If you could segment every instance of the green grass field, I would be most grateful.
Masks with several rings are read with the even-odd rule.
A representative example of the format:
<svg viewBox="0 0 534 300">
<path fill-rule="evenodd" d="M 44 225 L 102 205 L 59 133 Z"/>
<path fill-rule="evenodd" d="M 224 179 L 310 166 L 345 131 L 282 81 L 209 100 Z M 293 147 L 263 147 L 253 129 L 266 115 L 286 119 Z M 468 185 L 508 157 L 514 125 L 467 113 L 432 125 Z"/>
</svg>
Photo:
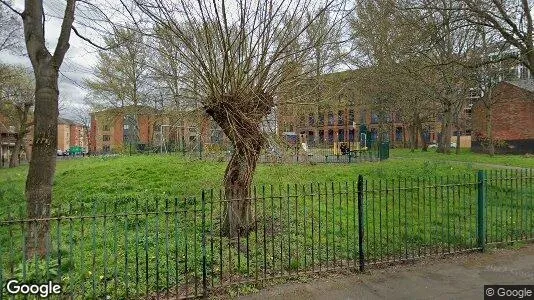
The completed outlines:
<svg viewBox="0 0 534 300">
<path fill-rule="evenodd" d="M 78 216 L 52 222 L 50 254 L 45 260 L 21 258 L 23 227 L 18 225 L 0 226 L 0 259 L 5 279 L 12 276 L 36 281 L 44 277 L 51 277 L 61 281 L 69 291 L 92 298 L 128 298 L 135 294 L 144 295 L 169 289 L 181 295 L 194 294 L 200 285 L 201 265 L 202 211 L 205 212 L 209 285 L 218 286 L 228 283 L 282 275 L 289 275 L 312 270 L 353 266 L 357 255 L 357 223 L 355 182 L 359 173 L 367 180 L 365 197 L 366 259 L 371 263 L 474 248 L 476 244 L 476 170 L 482 166 L 486 169 L 495 168 L 490 174 L 487 189 L 488 243 L 533 238 L 534 183 L 531 171 L 502 168 L 508 166 L 529 168 L 534 166 L 534 159 L 520 156 L 497 156 L 493 158 L 466 152 L 446 156 L 434 153 L 416 153 L 395 149 L 387 162 L 353 164 L 279 165 L 259 164 L 255 180 L 257 201 L 253 201 L 253 210 L 258 223 L 253 233 L 236 241 L 219 236 L 221 209 L 218 193 L 226 163 L 186 160 L 180 156 L 146 156 L 90 158 L 58 162 L 54 186 L 53 214 Z M 27 166 L 0 171 L 0 193 L 1 217 L 18 216 L 24 204 L 23 191 Z M 208 191 L 205 209 L 201 209 L 200 196 L 202 188 Z"/>
<path fill-rule="evenodd" d="M 226 163 L 209 162 L 197 160 L 185 160 L 180 155 L 170 156 L 133 156 L 77 159 L 58 162 L 54 184 L 54 204 L 65 204 L 69 202 L 89 202 L 93 199 L 111 200 L 122 197 L 141 197 L 164 196 L 179 197 L 199 195 L 201 189 L 220 188 Z M 492 166 L 482 166 L 476 164 L 494 164 L 527 168 L 534 168 L 534 157 L 526 158 L 522 156 L 489 156 L 464 152 L 460 155 L 443 155 L 433 152 L 424 153 L 419 151 L 415 153 L 402 149 L 393 149 L 390 160 L 378 163 L 298 165 L 277 165 L 259 164 L 254 181 L 256 185 L 269 184 L 301 184 L 321 182 L 341 182 L 353 180 L 360 174 L 369 179 L 386 178 L 404 178 L 411 179 L 472 174 L 479 168 L 490 169 Z M 13 169 L 0 169 L 0 205 L 6 208 L 23 201 L 23 192 L 27 169 L 27 165 Z M 4 208 L 2 215 L 10 210 Z"/>
</svg>

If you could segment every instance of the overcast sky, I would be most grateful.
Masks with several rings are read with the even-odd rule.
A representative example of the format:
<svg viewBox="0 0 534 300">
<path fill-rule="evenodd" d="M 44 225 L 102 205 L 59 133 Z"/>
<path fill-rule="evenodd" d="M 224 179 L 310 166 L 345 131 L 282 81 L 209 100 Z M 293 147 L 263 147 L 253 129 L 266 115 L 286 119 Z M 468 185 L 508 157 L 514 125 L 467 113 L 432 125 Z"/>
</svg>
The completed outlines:
<svg viewBox="0 0 534 300">
<path fill-rule="evenodd" d="M 83 80 L 90 77 L 92 72 L 91 70 L 97 61 L 97 50 L 81 39 L 72 32 L 70 40 L 70 47 L 67 53 L 64 61 L 60 69 L 59 84 L 61 107 L 60 113 L 63 117 L 74 118 L 73 108 L 83 106 L 83 100 L 87 93 L 83 86 Z M 45 32 L 48 50 L 53 53 L 59 35 L 62 19 L 57 17 L 64 7 L 63 1 L 45 1 L 45 10 L 48 15 L 45 26 Z M 29 58 L 24 55 L 18 55 L 4 51 L 0 55 L 0 61 L 11 64 L 22 65 L 31 70 L 31 66 Z M 14 6 L 18 11 L 23 11 L 24 0 L 13 0 Z M 79 31 L 87 33 L 84 28 L 77 28 Z"/>
</svg>

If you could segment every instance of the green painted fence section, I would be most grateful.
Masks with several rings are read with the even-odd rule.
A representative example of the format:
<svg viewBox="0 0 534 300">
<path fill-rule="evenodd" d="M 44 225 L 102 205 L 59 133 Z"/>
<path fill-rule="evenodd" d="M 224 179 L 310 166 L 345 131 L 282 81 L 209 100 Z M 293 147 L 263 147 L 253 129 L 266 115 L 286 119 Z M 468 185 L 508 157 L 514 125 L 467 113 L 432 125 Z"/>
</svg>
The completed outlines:
<svg viewBox="0 0 534 300">
<path fill-rule="evenodd" d="M 15 278 L 23 282 L 43 282 L 49 279 L 61 284 L 65 298 L 120 299 L 169 297 L 184 298 L 208 295 L 233 285 L 250 284 L 260 285 L 273 278 L 297 277 L 303 274 L 340 270 L 358 271 L 372 266 L 464 251 L 481 251 L 489 245 L 534 240 L 534 170 L 501 170 L 468 175 L 416 179 L 367 180 L 361 176 L 345 182 L 254 187 L 250 196 L 252 224 L 250 233 L 231 238 L 225 237 L 221 227 L 225 205 L 236 200 L 225 199 L 220 191 L 204 191 L 197 197 L 165 199 L 117 199 L 114 203 L 102 202 L 82 203 L 53 207 L 51 217 L 45 220 L 25 220 L 25 208 L 10 213 L 0 224 L 0 298 L 9 298 L 4 287 L 8 279 Z M 28 240 L 27 230 L 31 223 L 47 223 L 50 228 L 43 257 L 29 256 L 25 246 L 35 241 Z"/>
</svg>

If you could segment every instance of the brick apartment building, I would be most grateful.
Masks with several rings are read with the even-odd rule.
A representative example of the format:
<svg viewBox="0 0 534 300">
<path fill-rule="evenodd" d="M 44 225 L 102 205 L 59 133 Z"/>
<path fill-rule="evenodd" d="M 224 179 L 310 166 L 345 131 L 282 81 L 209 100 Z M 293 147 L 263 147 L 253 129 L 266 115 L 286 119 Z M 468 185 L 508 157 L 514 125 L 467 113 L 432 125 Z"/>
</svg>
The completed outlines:
<svg viewBox="0 0 534 300">
<path fill-rule="evenodd" d="M 70 147 L 78 146 L 84 148 L 86 151 L 88 148 L 88 139 L 87 128 L 84 128 L 84 125 L 80 124 L 68 119 L 59 117 L 58 120 L 58 138 L 57 149 L 63 151 L 68 151 Z"/>
<path fill-rule="evenodd" d="M 534 153 L 534 81 L 528 79 L 522 80 L 504 81 L 500 83 L 493 89 L 492 94 L 493 100 L 489 103 L 494 103 L 492 110 L 491 126 L 494 139 L 501 145 L 495 148 L 495 153 L 513 153 L 517 154 L 526 153 Z M 473 152 L 485 152 L 484 142 L 487 138 L 486 131 L 487 126 L 486 117 L 486 109 L 481 101 L 473 106 L 472 113 L 473 140 L 472 145 Z"/>
<path fill-rule="evenodd" d="M 326 144 L 330 145 L 334 142 L 342 141 L 347 142 L 355 142 L 360 141 L 360 129 L 365 129 L 361 126 L 364 125 L 367 132 L 372 135 L 366 139 L 377 140 L 380 132 L 383 134 L 382 138 L 391 141 L 394 146 L 406 146 L 410 139 L 410 130 L 400 119 L 399 115 L 392 111 L 388 111 L 380 113 L 369 103 L 367 95 L 362 92 L 362 88 L 358 86 L 359 81 L 363 83 L 365 74 L 360 71 L 346 71 L 322 76 L 320 83 L 310 79 L 311 85 L 304 85 L 304 89 L 295 89 L 286 94 L 285 97 L 301 97 L 305 95 L 306 100 L 299 99 L 300 104 L 293 104 L 291 100 L 278 106 L 277 111 L 278 126 L 280 135 L 289 134 L 297 134 L 305 136 L 309 145 Z M 427 129 L 425 135 L 428 143 L 437 139 L 438 122 L 429 122 L 424 124 Z M 316 93 L 308 92 L 315 89 Z"/>
<path fill-rule="evenodd" d="M 79 124 L 71 120 L 59 117 L 58 120 L 58 128 L 57 149 L 63 151 L 68 151 L 70 147 L 79 146 L 87 150 L 88 142 L 87 129 L 81 124 Z M 0 115 L 0 158 L 5 164 L 9 161 L 18 133 L 15 126 L 11 125 L 6 117 Z M 33 131 L 31 128 L 29 132 L 24 138 L 23 149 L 20 153 L 22 161 L 27 160 L 31 157 L 31 150 L 33 139 Z"/>
<path fill-rule="evenodd" d="M 116 153 L 130 150 L 128 145 L 135 145 L 138 149 L 159 148 L 163 150 L 170 148 L 184 147 L 190 150 L 199 147 L 199 143 L 206 145 L 223 142 L 225 138 L 219 127 L 201 110 L 177 111 L 164 112 L 147 106 L 130 106 L 122 108 L 113 108 L 91 113 L 91 125 L 89 142 L 91 153 Z"/>
</svg>

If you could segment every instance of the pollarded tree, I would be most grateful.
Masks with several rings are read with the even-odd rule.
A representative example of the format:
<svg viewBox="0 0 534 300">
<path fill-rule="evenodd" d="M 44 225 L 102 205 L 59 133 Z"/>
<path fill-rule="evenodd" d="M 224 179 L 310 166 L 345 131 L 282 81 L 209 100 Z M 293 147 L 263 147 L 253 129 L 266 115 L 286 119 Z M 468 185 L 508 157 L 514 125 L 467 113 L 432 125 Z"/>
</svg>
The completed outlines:
<svg viewBox="0 0 534 300">
<path fill-rule="evenodd" d="M 333 0 L 328 0 L 320 4 L 310 0 L 298 1 L 240 1 L 236 2 L 198 0 L 198 2 L 157 0 L 136 1 L 139 8 L 160 27 L 173 34 L 170 40 L 178 43 L 183 63 L 192 76 L 192 80 L 196 85 L 190 84 L 190 89 L 198 95 L 204 109 L 222 129 L 233 144 L 235 150 L 225 172 L 224 183 L 226 199 L 230 200 L 225 208 L 223 229 L 228 236 L 248 233 L 252 225 L 252 218 L 250 200 L 250 189 L 258 158 L 264 143 L 264 137 L 261 130 L 261 123 L 275 105 L 275 95 L 278 87 L 290 76 L 295 76 L 293 72 L 287 70 L 288 66 L 300 66 L 309 57 L 314 45 L 320 41 L 322 34 L 317 32 L 315 36 L 298 47 L 293 47 L 310 26 L 324 11 L 330 11 L 333 20 L 338 20 L 342 7 Z M 309 19 L 306 13 L 312 9 L 316 12 Z"/>
</svg>

